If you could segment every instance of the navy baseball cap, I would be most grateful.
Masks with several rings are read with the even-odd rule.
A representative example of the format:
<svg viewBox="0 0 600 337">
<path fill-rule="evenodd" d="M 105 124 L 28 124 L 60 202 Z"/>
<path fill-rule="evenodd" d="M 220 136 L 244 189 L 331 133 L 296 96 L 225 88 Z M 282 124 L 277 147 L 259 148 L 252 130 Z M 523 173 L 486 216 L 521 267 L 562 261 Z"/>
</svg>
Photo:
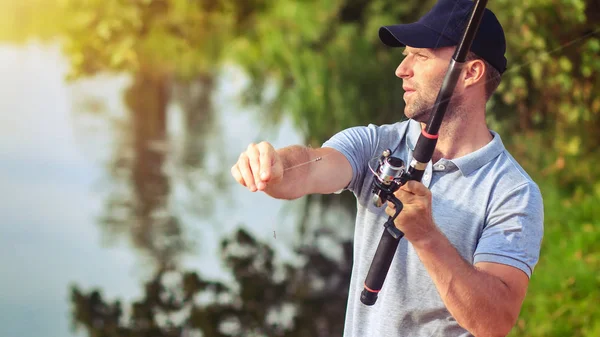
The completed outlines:
<svg viewBox="0 0 600 337">
<path fill-rule="evenodd" d="M 380 27 L 379 36 L 382 42 L 391 47 L 399 47 L 408 46 L 416 48 L 438 48 L 458 45 L 464 33 L 474 5 L 472 0 L 439 0 L 430 11 L 414 23 L 402 24 Z M 502 74 L 506 69 L 507 61 L 504 55 L 506 50 L 506 43 L 503 29 L 493 12 L 486 8 L 478 30 L 471 47 L 471 51 L 486 61 Z"/>
</svg>

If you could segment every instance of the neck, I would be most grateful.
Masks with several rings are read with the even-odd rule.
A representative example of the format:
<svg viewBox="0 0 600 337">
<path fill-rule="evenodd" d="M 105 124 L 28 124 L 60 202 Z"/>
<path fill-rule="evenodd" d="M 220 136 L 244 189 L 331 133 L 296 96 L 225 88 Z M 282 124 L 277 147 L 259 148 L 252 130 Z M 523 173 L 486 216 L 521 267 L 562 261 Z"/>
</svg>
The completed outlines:
<svg viewBox="0 0 600 337">
<path fill-rule="evenodd" d="M 476 109 L 472 109 L 460 111 L 448 111 L 447 117 L 445 116 L 439 131 L 439 136 L 433 156 L 432 160 L 433 164 L 443 158 L 448 159 L 453 159 L 461 157 L 477 150 L 483 147 L 491 141 L 493 137 L 490 132 L 485 121 L 485 106 Z M 424 123 L 420 123 L 424 127 Z"/>
</svg>

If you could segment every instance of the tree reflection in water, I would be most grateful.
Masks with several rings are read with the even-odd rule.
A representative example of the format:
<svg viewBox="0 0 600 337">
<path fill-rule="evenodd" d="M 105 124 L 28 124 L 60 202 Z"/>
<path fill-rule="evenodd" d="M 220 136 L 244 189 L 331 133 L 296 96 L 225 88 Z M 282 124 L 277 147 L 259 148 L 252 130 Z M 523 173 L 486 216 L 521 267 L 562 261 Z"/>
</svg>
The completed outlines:
<svg viewBox="0 0 600 337">
<path fill-rule="evenodd" d="M 175 181 L 182 177 L 194 200 L 202 200 L 201 206 L 193 214 L 207 218 L 212 210 L 211 198 L 224 184 L 222 180 L 210 178 L 217 185 L 203 189 L 194 172 L 206 172 L 205 158 L 209 149 L 207 139 L 214 127 L 214 115 L 211 99 L 215 81 L 208 77 L 185 83 L 174 83 L 165 75 L 148 70 L 136 74 L 125 94 L 125 100 L 129 113 L 127 126 L 121 134 L 118 147 L 110 164 L 111 187 L 101 221 L 102 229 L 114 238 L 127 234 L 135 248 L 152 262 L 152 277 L 145 283 L 142 298 L 129 305 L 103 298 L 100 290 L 85 291 L 75 286 L 71 289 L 74 326 L 82 328 L 91 336 L 281 336 L 322 336 L 341 335 L 351 266 L 351 244 L 343 226 L 334 222 L 326 231 L 324 209 L 344 213 L 352 210 L 353 199 L 342 196 L 346 203 L 339 203 L 340 196 L 312 196 L 306 198 L 303 220 L 299 225 L 300 243 L 295 252 L 301 263 L 295 265 L 281 262 L 276 258 L 273 248 L 241 228 L 221 243 L 221 258 L 235 282 L 226 284 L 204 278 L 201 270 L 182 270 L 180 258 L 193 247 L 174 197 Z M 168 133 L 169 107 L 174 102 L 180 106 L 183 116 L 182 130 L 177 130 L 182 150 L 175 151 Z M 324 246 L 340 248 L 337 254 L 320 249 Z M 319 223 L 320 230 L 310 224 Z"/>
<path fill-rule="evenodd" d="M 258 241 L 245 231 L 239 229 L 233 237 L 223 241 L 221 251 L 224 260 L 234 275 L 235 287 L 205 280 L 197 272 L 163 268 L 159 269 L 151 280 L 146 283 L 144 297 L 131 305 L 131 316 L 124 320 L 123 307 L 119 301 L 111 302 L 105 300 L 97 290 L 87 294 L 74 287 L 72 293 L 74 307 L 74 320 L 79 325 L 83 325 L 91 336 L 173 336 L 198 335 L 200 331 L 204 337 L 229 336 L 336 336 L 342 334 L 343 320 L 351 262 L 351 244 L 347 242 L 335 242 L 343 246 L 343 256 L 341 261 L 327 257 L 313 247 L 297 252 L 307 259 L 304 267 L 300 268 L 287 264 L 274 263 L 274 252 L 269 246 Z"/>
</svg>

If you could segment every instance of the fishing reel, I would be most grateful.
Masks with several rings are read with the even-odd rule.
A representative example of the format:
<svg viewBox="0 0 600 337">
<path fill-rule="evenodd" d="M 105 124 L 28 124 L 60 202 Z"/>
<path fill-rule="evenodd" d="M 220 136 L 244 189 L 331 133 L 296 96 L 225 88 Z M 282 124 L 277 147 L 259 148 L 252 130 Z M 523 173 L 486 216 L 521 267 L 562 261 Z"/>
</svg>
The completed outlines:
<svg viewBox="0 0 600 337">
<path fill-rule="evenodd" d="M 395 218 L 399 215 L 403 207 L 403 203 L 394 196 L 395 192 L 410 179 L 410 174 L 406 171 L 404 161 L 396 157 L 391 156 L 391 150 L 385 149 L 378 161 L 378 165 L 376 169 L 372 170 L 375 175 L 372 192 L 373 192 L 372 201 L 376 207 L 380 207 L 389 201 L 393 203 L 395 207 L 395 215 L 390 217 L 384 226 L 393 237 L 398 239 L 402 237 L 403 233 L 396 228 L 394 224 Z"/>
</svg>

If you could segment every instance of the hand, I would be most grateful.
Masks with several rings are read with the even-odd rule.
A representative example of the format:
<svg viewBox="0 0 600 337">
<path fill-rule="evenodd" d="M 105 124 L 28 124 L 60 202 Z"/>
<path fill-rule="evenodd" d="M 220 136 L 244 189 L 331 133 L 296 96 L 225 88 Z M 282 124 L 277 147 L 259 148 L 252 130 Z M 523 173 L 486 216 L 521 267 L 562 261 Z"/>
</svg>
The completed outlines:
<svg viewBox="0 0 600 337">
<path fill-rule="evenodd" d="M 395 226 L 405 234 L 405 238 L 414 244 L 428 238 L 432 233 L 438 230 L 433 220 L 432 213 L 432 196 L 430 190 L 420 182 L 416 181 L 409 181 L 399 188 L 394 194 L 403 204 L 403 209 L 394 222 Z M 395 208 L 394 204 L 388 201 L 385 213 L 392 217 L 395 213 Z"/>
<path fill-rule="evenodd" d="M 238 160 L 231 169 L 231 174 L 241 185 L 245 186 L 252 192 L 265 190 L 268 184 L 275 184 L 282 180 L 283 174 L 283 164 L 281 158 L 272 145 L 267 142 L 262 142 L 258 144 L 250 144 L 245 152 L 241 153 Z"/>
</svg>

